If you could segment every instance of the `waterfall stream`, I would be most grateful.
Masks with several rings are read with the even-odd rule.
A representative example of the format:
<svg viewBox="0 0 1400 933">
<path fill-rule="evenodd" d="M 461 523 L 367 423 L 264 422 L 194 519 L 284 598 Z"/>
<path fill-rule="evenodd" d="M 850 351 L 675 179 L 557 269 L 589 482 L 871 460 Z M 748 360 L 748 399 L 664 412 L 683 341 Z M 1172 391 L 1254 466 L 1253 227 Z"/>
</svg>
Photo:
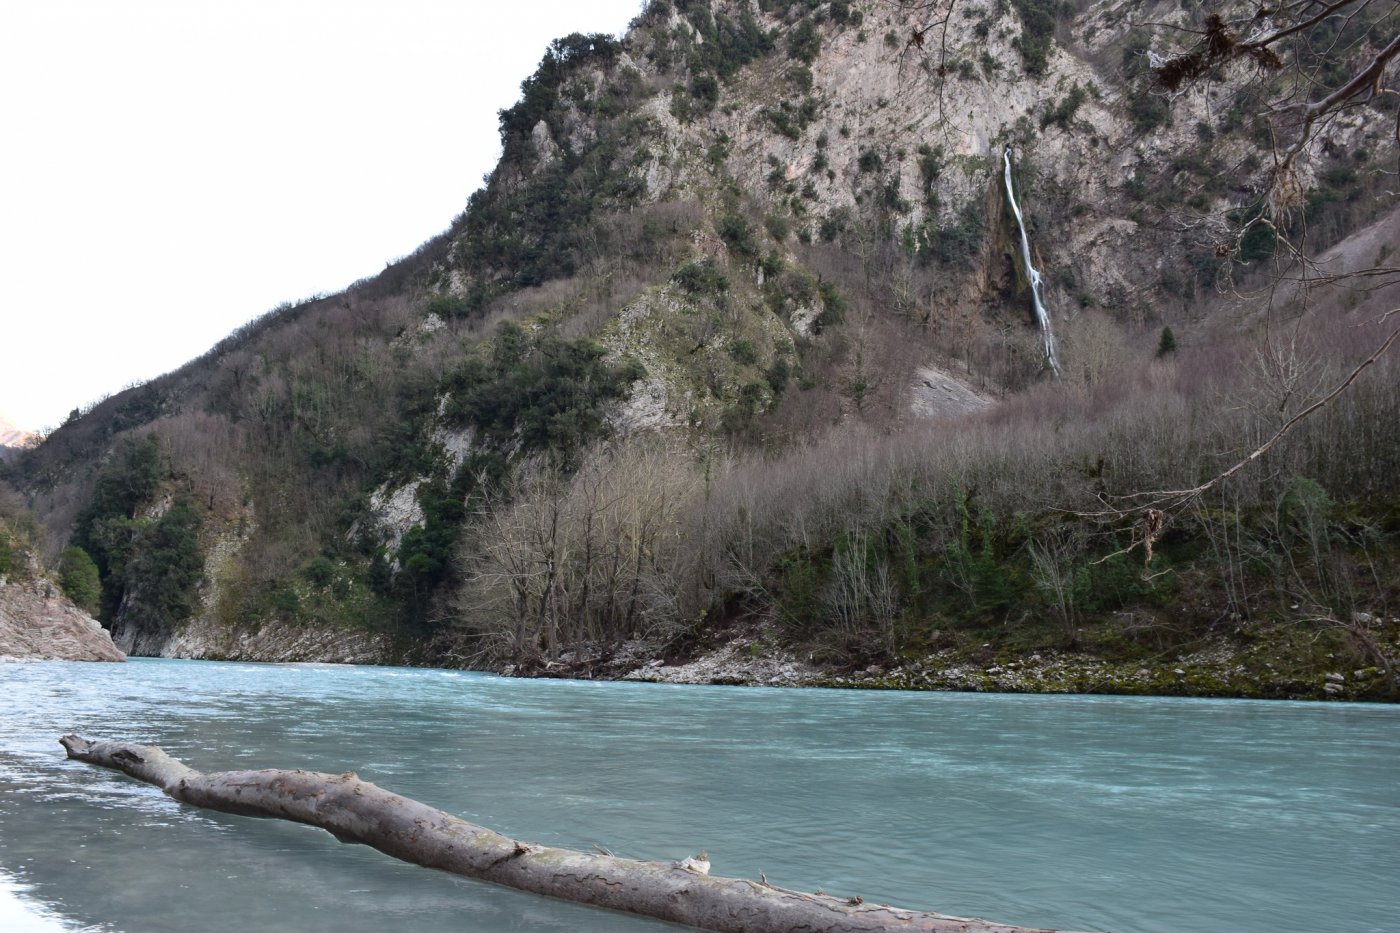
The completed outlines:
<svg viewBox="0 0 1400 933">
<path fill-rule="evenodd" d="M 1049 313 L 1042 299 L 1042 276 L 1032 263 L 1030 245 L 1022 214 L 1017 202 L 1013 186 L 1011 161 L 1012 147 L 1008 145 L 1004 151 L 1004 175 L 1007 198 L 1018 225 L 1021 257 L 1030 283 L 1034 310 L 1038 326 L 1041 332 L 1046 362 L 1056 377 L 1060 375 L 1056 344 Z"/>
</svg>

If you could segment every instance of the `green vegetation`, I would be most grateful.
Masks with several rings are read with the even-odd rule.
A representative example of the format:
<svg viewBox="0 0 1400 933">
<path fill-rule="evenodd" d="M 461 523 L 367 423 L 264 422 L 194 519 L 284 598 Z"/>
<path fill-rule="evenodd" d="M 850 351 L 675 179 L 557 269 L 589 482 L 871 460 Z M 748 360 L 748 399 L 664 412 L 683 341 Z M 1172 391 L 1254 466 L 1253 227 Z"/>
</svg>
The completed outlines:
<svg viewBox="0 0 1400 933">
<path fill-rule="evenodd" d="M 1277 242 L 1277 235 L 1272 227 L 1264 223 L 1255 223 L 1248 228 L 1240 239 L 1234 258 L 1239 262 L 1248 264 L 1266 260 L 1273 256 Z"/>
<path fill-rule="evenodd" d="M 1150 71 L 1148 54 L 1152 40 L 1151 33 L 1147 29 L 1136 28 L 1129 32 L 1121 54 L 1121 65 L 1124 76 L 1131 85 L 1131 90 L 1128 96 L 1128 114 L 1135 131 L 1140 135 L 1171 123 L 1171 110 L 1164 97 L 1155 91 Z"/>
<path fill-rule="evenodd" d="M 1151 93 L 1144 88 L 1143 92 L 1132 94 L 1128 102 L 1128 115 L 1137 134 L 1145 134 L 1159 127 L 1171 125 L 1171 110 L 1165 99 L 1159 95 Z"/>
<path fill-rule="evenodd" d="M 692 595 L 666 609 L 674 620 L 717 615 L 768 620 L 817 657 L 857 666 L 948 650 L 967 651 L 984 662 L 1042 651 L 1084 651 L 1113 663 L 1144 665 L 1225 642 L 1245 656 L 1256 638 L 1274 646 L 1256 656 L 1258 664 L 1368 668 L 1387 664 L 1370 628 L 1397 596 L 1395 568 L 1400 568 L 1400 454 L 1386 436 L 1351 432 L 1358 419 L 1377 425 L 1400 416 L 1392 386 L 1394 363 L 1270 455 L 1269 469 L 1237 476 L 1164 516 L 1133 507 L 1118 514 L 1102 506 L 1124 492 L 1181 486 L 1222 469 L 1238 456 L 1230 439 L 1258 436 L 1262 418 L 1231 401 L 1269 391 L 1243 366 L 1176 354 L 1170 374 L 1139 390 L 1127 377 L 1094 399 L 1071 391 L 1048 391 L 1005 405 L 998 422 L 880 437 L 840 432 L 781 458 L 696 463 L 675 451 L 661 472 L 704 471 L 706 495 L 690 499 L 675 517 L 680 544 L 637 585 L 643 593 Z M 1308 617 L 1318 647 L 1280 649 L 1276 636 Z M 587 488 L 566 484 L 546 501 L 589 496 Z M 532 565 L 532 544 L 521 539 L 515 559 Z M 1343 354 L 1326 353 L 1329 373 L 1345 369 Z M 1349 446 L 1345 463 L 1329 453 L 1339 441 Z M 1253 350 L 1243 343 L 1230 352 L 1247 361 Z M 527 512 L 547 500 L 520 500 Z"/>
<path fill-rule="evenodd" d="M 120 580 L 123 601 L 121 611 L 125 622 L 146 631 L 168 629 L 192 615 L 197 605 L 197 587 L 202 578 L 203 560 L 198 538 L 202 520 L 194 505 L 185 497 L 180 497 L 157 519 L 136 523 L 131 529 L 133 536 L 128 542 Z"/>
<path fill-rule="evenodd" d="M 472 426 L 485 446 L 501 450 L 514 445 L 521 456 L 545 452 L 568 461 L 581 447 L 606 433 L 605 406 L 626 398 L 632 383 L 646 374 L 637 362 L 609 363 L 602 347 L 588 338 L 565 339 L 547 330 L 530 334 L 516 324 L 505 322 L 498 326 L 489 354 L 471 355 L 442 385 L 450 397 L 443 416 L 449 424 Z"/>
<path fill-rule="evenodd" d="M 828 4 L 827 15 L 837 25 L 859 27 L 864 21 L 864 13 L 858 9 L 853 9 L 851 3 L 846 0 L 833 0 Z"/>
<path fill-rule="evenodd" d="M 728 279 L 713 261 L 707 259 L 688 262 L 677 269 L 672 280 L 684 290 L 693 295 L 718 294 L 728 291 L 729 285 Z"/>
<path fill-rule="evenodd" d="M 468 314 L 480 309 L 490 299 L 514 289 L 536 285 L 575 272 L 591 226 L 603 210 L 633 204 L 642 191 L 641 184 L 628 169 L 635 155 L 631 146 L 648 130 L 648 124 L 635 116 L 618 120 L 607 133 L 582 152 L 568 152 L 535 174 L 530 185 L 511 190 L 488 188 L 474 193 L 467 212 L 457 223 L 458 235 L 452 263 L 473 273 L 476 288 L 464 307 Z"/>
<path fill-rule="evenodd" d="M 75 585 L 89 607 L 94 600 L 88 591 L 84 556 L 96 569 L 101 582 L 100 614 L 105 623 L 115 622 L 119 611 L 123 622 L 144 630 L 166 630 L 192 614 L 203 567 L 198 535 L 203 520 L 187 495 L 177 495 L 163 511 L 155 499 L 168 474 L 162 463 L 159 440 L 151 433 L 138 440 L 127 440 L 118 458 L 99 475 L 91 500 L 77 518 L 66 567 L 73 570 Z M 69 577 L 61 565 L 65 585 Z"/>
<path fill-rule="evenodd" d="M 945 166 L 946 152 L 942 146 L 932 147 L 923 143 L 918 150 L 918 162 L 923 189 L 925 205 L 934 210 L 938 208 L 939 200 L 936 186 Z"/>
<path fill-rule="evenodd" d="M 1057 18 L 1072 15 L 1072 8 L 1062 0 L 1010 0 L 1021 20 L 1021 31 L 1014 44 L 1020 53 L 1026 73 L 1033 77 L 1043 77 L 1048 68 L 1049 55 L 1053 46 Z"/>
<path fill-rule="evenodd" d="M 758 245 L 747 218 L 737 214 L 729 213 L 720 216 L 717 223 L 718 232 L 732 252 L 742 257 L 753 258 L 758 254 Z"/>
<path fill-rule="evenodd" d="M 585 338 L 569 340 L 545 330 L 531 334 L 515 323 L 505 322 L 499 325 L 487 351 L 469 356 L 440 386 L 449 398 L 442 414 L 446 424 L 474 429 L 474 449 L 456 469 L 439 461 L 416 494 L 425 520 L 405 533 L 396 556 L 401 570 L 393 580 L 382 570 L 377 573 L 381 588 L 397 596 L 406 609 L 409 623 L 422 629 L 434 591 L 445 581 L 453 555 L 473 506 L 484 496 L 498 495 L 516 463 L 542 458 L 565 475 L 572 471 L 583 448 L 608 434 L 607 406 L 627 398 L 631 384 L 645 374 L 637 362 L 609 363 L 601 346 Z M 312 564 L 302 574 L 313 580 L 327 576 L 326 567 Z M 389 555 L 380 553 L 375 558 L 383 563 Z"/>
<path fill-rule="evenodd" d="M 1071 128 L 1074 119 L 1079 109 L 1088 98 L 1088 92 L 1076 81 L 1066 96 L 1058 102 L 1052 103 L 1042 115 L 1040 119 L 1040 129 L 1044 130 L 1053 125 L 1067 130 Z"/>
<path fill-rule="evenodd" d="M 700 41 L 696 42 L 688 32 L 677 37 L 683 49 L 683 55 L 693 73 L 709 73 L 726 82 L 744 65 L 773 50 L 775 35 L 761 28 L 747 7 L 740 10 L 736 19 L 726 11 L 713 12 L 708 3 L 697 0 L 681 0 L 674 5 L 694 28 Z"/>
<path fill-rule="evenodd" d="M 695 100 L 701 112 L 710 112 L 718 102 L 720 94 L 719 82 L 711 75 L 700 73 L 692 76 L 689 87 L 691 94 Z"/>
<path fill-rule="evenodd" d="M 1168 325 L 1162 329 L 1156 352 L 1157 357 L 1164 357 L 1177 351 L 1177 345 L 1175 335 L 1170 327 Z"/>
<path fill-rule="evenodd" d="M 65 594 L 75 603 L 90 614 L 95 614 L 100 610 L 102 587 L 99 572 L 97 566 L 90 556 L 81 547 L 68 547 L 61 552 L 56 570 L 59 583 Z"/>
<path fill-rule="evenodd" d="M 565 81 L 584 65 L 610 65 L 621 51 L 620 42 L 605 34 L 586 35 L 575 33 L 552 42 L 536 72 L 521 84 L 522 97 L 518 104 L 500 112 L 500 130 L 503 144 L 508 152 L 517 151 L 520 141 L 527 138 L 537 123 L 553 117 L 558 111 L 560 93 Z"/>
<path fill-rule="evenodd" d="M 77 518 L 71 546 L 82 548 L 95 561 L 103 581 L 104 597 L 103 601 L 104 617 L 108 619 L 119 603 L 124 587 L 125 566 L 139 525 L 139 509 L 153 498 L 162 478 L 158 439 L 152 434 L 138 441 L 127 441 L 114 463 L 100 474 L 91 498 Z"/>
<path fill-rule="evenodd" d="M 981 205 L 970 201 L 958 214 L 953 224 L 941 225 L 931 218 L 920 233 L 918 247 L 921 256 L 949 265 L 965 264 L 980 250 L 985 233 L 985 215 Z"/>
<path fill-rule="evenodd" d="M 788 34 L 787 49 L 789 56 L 810 65 L 817 58 L 820 53 L 822 42 L 822 36 L 815 22 L 810 19 L 804 19 Z"/>
<path fill-rule="evenodd" d="M 0 580 L 12 583 L 27 581 L 35 571 L 40 569 L 38 555 L 44 531 L 35 516 L 26 506 L 22 497 L 0 478 Z"/>
<path fill-rule="evenodd" d="M 764 113 L 773 125 L 774 129 L 782 135 L 796 141 L 816 117 L 821 104 L 813 97 L 807 97 L 799 104 L 795 105 L 787 100 L 782 100 L 775 106 L 766 108 Z"/>
</svg>

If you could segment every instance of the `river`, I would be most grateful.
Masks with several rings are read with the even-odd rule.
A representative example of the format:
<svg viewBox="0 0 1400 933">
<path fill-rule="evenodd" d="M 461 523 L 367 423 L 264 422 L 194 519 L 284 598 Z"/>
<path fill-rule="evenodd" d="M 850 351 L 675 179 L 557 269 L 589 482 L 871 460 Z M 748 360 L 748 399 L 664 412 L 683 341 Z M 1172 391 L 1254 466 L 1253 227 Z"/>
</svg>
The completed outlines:
<svg viewBox="0 0 1400 933">
<path fill-rule="evenodd" d="M 438 670 L 134 660 L 122 666 L 52 662 L 0 666 L 0 925 L 7 931 L 355 931 L 661 930 L 669 925 L 562 903 L 408 866 L 308 827 L 195 811 L 121 775 L 66 761 L 55 739 L 64 733 L 158 743 L 199 770 L 275 767 L 346 771 L 528 841 L 648 858 L 679 858 L 705 848 L 718 875 L 767 878 L 774 884 L 1015 923 L 1117 931 L 1395 931 L 1400 925 L 1400 708 L 1390 706 L 1137 698 L 784 690 L 512 679 Z"/>
</svg>

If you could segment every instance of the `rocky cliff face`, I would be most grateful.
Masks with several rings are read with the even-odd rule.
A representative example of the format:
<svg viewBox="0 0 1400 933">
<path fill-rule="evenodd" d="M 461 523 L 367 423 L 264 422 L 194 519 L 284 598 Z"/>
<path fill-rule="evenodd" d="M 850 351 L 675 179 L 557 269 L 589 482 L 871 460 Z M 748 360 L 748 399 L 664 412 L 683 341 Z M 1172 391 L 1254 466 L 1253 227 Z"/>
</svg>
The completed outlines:
<svg viewBox="0 0 1400 933">
<path fill-rule="evenodd" d="M 114 646 L 111 638 L 98 621 L 89 616 L 63 595 L 50 581 L 41 579 L 22 583 L 0 583 L 0 660 L 124 661 L 126 655 Z"/>
</svg>

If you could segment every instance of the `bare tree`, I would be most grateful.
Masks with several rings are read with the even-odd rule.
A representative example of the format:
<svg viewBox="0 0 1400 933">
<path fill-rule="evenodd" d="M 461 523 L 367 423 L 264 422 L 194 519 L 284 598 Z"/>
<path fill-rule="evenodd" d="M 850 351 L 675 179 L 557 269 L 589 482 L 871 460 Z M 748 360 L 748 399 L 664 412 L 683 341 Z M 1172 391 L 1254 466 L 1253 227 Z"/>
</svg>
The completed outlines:
<svg viewBox="0 0 1400 933">
<path fill-rule="evenodd" d="M 465 582 L 455 600 L 460 636 L 479 642 L 486 655 L 518 661 L 552 661 L 567 647 L 584 643 L 609 644 L 635 637 L 663 633 L 692 613 L 686 597 L 696 589 L 680 585 L 693 563 L 682 556 L 695 543 L 684 540 L 681 523 L 699 497 L 703 482 L 698 468 L 681 448 L 658 439 L 641 439 L 591 451 L 571 476 L 547 466 L 531 470 L 506 493 L 485 500 L 475 528 L 459 556 Z"/>
</svg>

